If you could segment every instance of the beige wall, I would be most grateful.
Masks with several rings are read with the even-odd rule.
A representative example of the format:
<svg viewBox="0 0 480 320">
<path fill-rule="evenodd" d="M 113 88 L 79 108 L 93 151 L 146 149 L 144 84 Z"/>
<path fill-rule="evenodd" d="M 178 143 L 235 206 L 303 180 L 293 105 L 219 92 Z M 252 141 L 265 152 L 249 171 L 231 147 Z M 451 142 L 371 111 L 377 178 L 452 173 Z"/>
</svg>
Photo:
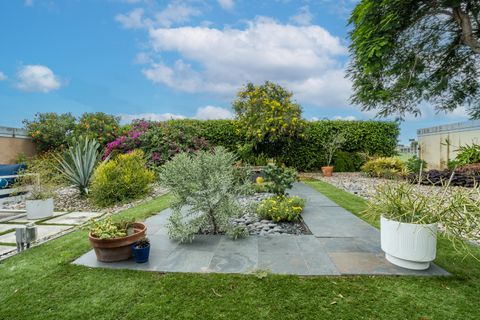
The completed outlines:
<svg viewBox="0 0 480 320">
<path fill-rule="evenodd" d="M 420 157 L 427 162 L 428 169 L 442 169 L 446 168 L 448 161 L 455 159 L 457 153 L 455 150 L 462 145 L 475 143 L 480 145 L 480 128 L 475 129 L 454 131 L 449 132 L 447 131 L 428 134 L 423 134 L 418 136 L 418 140 L 420 149 Z M 447 138 L 450 144 L 446 144 Z"/>
<path fill-rule="evenodd" d="M 24 138 L 4 137 L 0 137 L 0 164 L 11 164 L 15 163 L 16 156 L 20 154 L 24 154 L 27 156 L 33 156 L 36 152 L 35 146 L 31 139 Z"/>
</svg>

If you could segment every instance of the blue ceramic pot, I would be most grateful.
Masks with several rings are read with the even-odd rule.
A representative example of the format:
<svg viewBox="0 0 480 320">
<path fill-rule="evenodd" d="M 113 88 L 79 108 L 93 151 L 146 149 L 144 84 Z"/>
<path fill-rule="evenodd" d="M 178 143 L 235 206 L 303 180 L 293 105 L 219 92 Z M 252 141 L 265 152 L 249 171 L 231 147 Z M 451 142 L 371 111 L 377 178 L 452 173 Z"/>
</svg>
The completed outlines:
<svg viewBox="0 0 480 320">
<path fill-rule="evenodd" d="M 148 261 L 149 257 L 150 247 L 150 243 L 147 247 L 141 248 L 137 248 L 137 245 L 133 243 L 132 248 L 133 254 L 135 262 L 140 263 L 144 263 Z"/>
</svg>

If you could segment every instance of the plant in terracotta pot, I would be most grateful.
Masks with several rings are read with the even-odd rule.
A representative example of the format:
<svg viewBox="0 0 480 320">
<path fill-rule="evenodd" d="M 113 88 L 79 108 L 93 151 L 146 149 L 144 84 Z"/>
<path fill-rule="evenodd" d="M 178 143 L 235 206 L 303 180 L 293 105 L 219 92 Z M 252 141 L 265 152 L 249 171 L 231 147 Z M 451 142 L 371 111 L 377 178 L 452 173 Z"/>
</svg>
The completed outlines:
<svg viewBox="0 0 480 320">
<path fill-rule="evenodd" d="M 139 263 L 143 263 L 147 262 L 149 258 L 150 248 L 150 242 L 148 238 L 144 237 L 132 245 L 133 254 L 135 262 Z"/>
<path fill-rule="evenodd" d="M 114 221 L 109 218 L 102 220 L 93 222 L 90 228 L 89 239 L 94 249 L 97 259 L 98 260 L 104 262 L 113 262 L 127 260 L 132 256 L 132 244 L 137 242 L 145 236 L 147 227 L 144 223 L 127 221 Z"/>
<path fill-rule="evenodd" d="M 480 194 L 478 190 L 457 189 L 453 192 L 449 192 L 449 184 L 437 189 L 437 193 L 433 194 L 422 193 L 413 185 L 406 183 L 393 184 L 389 183 L 378 187 L 375 195 L 369 201 L 365 214 L 380 217 L 381 241 L 381 246 L 386 255 L 386 259 L 392 263 L 401 267 L 414 270 L 424 270 L 429 268 L 430 264 L 436 257 L 437 232 L 439 225 L 447 238 L 456 243 L 464 244 L 463 239 L 474 240 L 480 240 L 478 229 L 480 222 Z M 462 248 L 457 244 L 455 248 Z"/>
<path fill-rule="evenodd" d="M 324 147 L 325 149 L 327 164 L 326 166 L 321 167 L 322 172 L 325 177 L 331 177 L 333 173 L 334 167 L 330 165 L 332 164 L 333 157 L 336 151 L 342 147 L 342 145 L 347 141 L 342 133 L 336 133 L 333 138 L 326 143 Z"/>
</svg>

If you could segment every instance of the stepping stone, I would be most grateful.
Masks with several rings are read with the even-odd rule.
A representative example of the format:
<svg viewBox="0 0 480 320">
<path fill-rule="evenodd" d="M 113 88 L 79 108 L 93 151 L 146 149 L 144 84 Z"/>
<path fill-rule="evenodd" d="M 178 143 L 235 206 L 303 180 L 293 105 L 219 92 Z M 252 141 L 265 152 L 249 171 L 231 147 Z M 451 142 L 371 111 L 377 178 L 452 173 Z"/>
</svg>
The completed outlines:
<svg viewBox="0 0 480 320">
<path fill-rule="evenodd" d="M 75 225 L 79 225 L 89 221 L 91 219 L 96 218 L 104 214 L 105 213 L 99 212 L 72 212 L 61 216 L 44 221 L 43 223 L 48 224 L 60 224 Z"/>
<path fill-rule="evenodd" d="M 7 231 L 11 229 L 14 229 L 18 227 L 22 227 L 26 225 L 22 224 L 7 224 L 4 223 L 0 224 L 0 233 L 6 232 Z"/>
<path fill-rule="evenodd" d="M 52 217 L 36 220 L 31 220 L 27 219 L 26 213 L 22 214 L 25 216 L 12 220 L 7 221 L 10 222 L 24 224 L 32 222 L 37 223 L 35 222 L 40 222 L 46 219 L 49 219 L 60 216 L 67 213 L 68 212 L 54 212 Z"/>
<path fill-rule="evenodd" d="M 37 240 L 38 240 L 52 236 L 68 229 L 72 228 L 72 226 L 53 226 L 41 225 L 37 225 Z M 8 233 L 1 236 L 0 237 L 0 242 L 3 243 L 11 243 L 15 244 L 16 242 L 16 238 L 14 230 L 13 232 Z"/>
<path fill-rule="evenodd" d="M 0 245 L 0 255 L 6 254 L 12 251 L 16 251 L 16 247 L 14 246 L 6 246 Z"/>
</svg>

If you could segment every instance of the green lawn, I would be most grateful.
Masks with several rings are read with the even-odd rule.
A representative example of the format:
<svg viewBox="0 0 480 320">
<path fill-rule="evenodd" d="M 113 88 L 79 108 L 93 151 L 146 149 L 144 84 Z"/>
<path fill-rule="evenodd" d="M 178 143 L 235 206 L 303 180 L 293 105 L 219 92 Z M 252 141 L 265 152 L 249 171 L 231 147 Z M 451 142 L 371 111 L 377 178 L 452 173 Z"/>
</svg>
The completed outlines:
<svg viewBox="0 0 480 320">
<path fill-rule="evenodd" d="M 352 277 L 306 277 L 270 275 L 262 279 L 249 275 L 187 274 L 165 274 L 144 272 L 94 269 L 71 265 L 70 262 L 90 249 L 86 230 L 80 230 L 15 256 L 0 264 L 0 319 L 480 319 L 480 263 L 455 252 L 444 239 L 439 239 L 439 246 L 437 263 L 454 273 L 454 277 L 438 278 L 366 276 Z M 355 214 L 366 206 L 363 200 L 324 183 L 306 182 Z M 167 207 L 169 202 L 169 196 L 162 196 L 154 201 L 126 211 L 119 215 L 142 219 Z"/>
</svg>

